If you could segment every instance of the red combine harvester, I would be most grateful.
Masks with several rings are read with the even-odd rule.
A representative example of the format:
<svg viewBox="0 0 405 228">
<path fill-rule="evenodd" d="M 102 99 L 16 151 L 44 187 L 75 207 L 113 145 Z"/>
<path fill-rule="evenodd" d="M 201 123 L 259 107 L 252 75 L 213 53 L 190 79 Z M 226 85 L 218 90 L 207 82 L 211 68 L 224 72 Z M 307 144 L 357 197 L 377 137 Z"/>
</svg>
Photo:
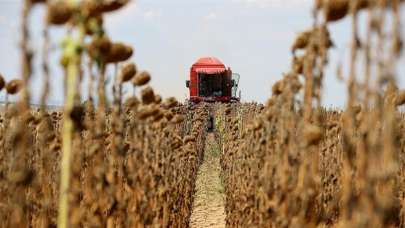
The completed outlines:
<svg viewBox="0 0 405 228">
<path fill-rule="evenodd" d="M 190 70 L 190 79 L 186 81 L 186 85 L 189 89 L 190 95 L 190 100 L 192 103 L 207 102 L 240 102 L 240 93 L 238 97 L 236 96 L 240 75 L 232 72 L 231 68 L 226 68 L 224 64 L 221 61 L 214 57 L 205 57 L 200 59 L 193 64 Z"/>
</svg>

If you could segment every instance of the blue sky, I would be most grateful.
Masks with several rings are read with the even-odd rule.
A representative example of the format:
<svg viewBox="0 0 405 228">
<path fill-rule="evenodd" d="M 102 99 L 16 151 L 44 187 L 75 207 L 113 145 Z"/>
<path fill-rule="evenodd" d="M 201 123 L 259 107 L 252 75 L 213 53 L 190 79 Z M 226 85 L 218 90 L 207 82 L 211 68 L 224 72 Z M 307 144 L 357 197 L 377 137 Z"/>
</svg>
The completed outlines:
<svg viewBox="0 0 405 228">
<path fill-rule="evenodd" d="M 241 75 L 242 98 L 246 101 L 255 101 L 264 102 L 271 94 L 271 87 L 274 82 L 281 78 L 283 73 L 290 68 L 291 54 L 290 48 L 296 34 L 312 25 L 311 10 L 313 0 L 307 0 L 144 0 L 132 1 L 129 6 L 106 17 L 106 29 L 113 40 L 127 42 L 135 47 L 135 55 L 133 59 L 141 69 L 145 69 L 151 72 L 153 78 L 151 83 L 156 90 L 165 97 L 174 96 L 181 100 L 186 99 L 187 93 L 184 82 L 187 78 L 189 69 L 193 62 L 201 56 L 216 56 Z M 19 75 L 18 31 L 21 0 L 0 0 L 0 71 L 8 80 Z M 335 78 L 336 63 L 348 50 L 350 31 L 350 21 L 346 19 L 330 27 L 337 46 L 330 54 L 331 63 L 328 68 L 325 83 L 323 104 L 327 106 L 343 106 L 345 102 L 345 86 Z M 41 7 L 36 7 L 30 17 L 33 37 L 31 45 L 36 50 L 41 49 L 41 30 L 44 11 Z M 52 64 L 52 81 L 53 89 L 49 100 L 49 104 L 63 104 L 62 74 L 57 65 Z M 37 65 L 32 83 L 35 103 L 42 85 L 40 69 Z M 52 29 L 52 45 L 55 50 L 64 34 L 63 29 Z M 51 58 L 57 60 L 59 53 L 52 51 Z"/>
</svg>

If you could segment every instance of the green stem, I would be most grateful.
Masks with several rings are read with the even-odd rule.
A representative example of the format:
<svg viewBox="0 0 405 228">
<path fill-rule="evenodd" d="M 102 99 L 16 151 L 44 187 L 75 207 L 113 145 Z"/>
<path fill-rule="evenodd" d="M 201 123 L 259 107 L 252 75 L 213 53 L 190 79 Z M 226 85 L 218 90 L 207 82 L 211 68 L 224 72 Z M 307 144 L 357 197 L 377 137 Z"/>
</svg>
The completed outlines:
<svg viewBox="0 0 405 228">
<path fill-rule="evenodd" d="M 76 91 L 78 68 L 77 61 L 71 61 L 68 66 L 67 71 L 67 95 L 65 103 L 63 125 L 62 140 L 62 153 L 61 168 L 60 191 L 59 205 L 58 224 L 58 228 L 64 228 L 68 227 L 68 217 L 69 205 L 68 200 L 70 173 L 71 154 L 72 150 L 73 134 L 74 129 L 73 122 L 70 116 L 71 111 L 73 110 Z"/>
<path fill-rule="evenodd" d="M 62 155 L 61 164 L 59 201 L 58 220 L 58 228 L 66 228 L 70 225 L 68 223 L 69 213 L 69 198 L 71 159 L 74 128 L 74 124 L 70 114 L 72 113 L 76 100 L 76 95 L 78 95 L 78 85 L 80 72 L 81 52 L 77 50 L 80 49 L 80 45 L 84 42 L 85 32 L 83 25 L 79 24 L 79 43 L 76 42 L 68 44 L 69 62 L 66 71 L 66 94 L 63 119 L 62 140 Z"/>
</svg>

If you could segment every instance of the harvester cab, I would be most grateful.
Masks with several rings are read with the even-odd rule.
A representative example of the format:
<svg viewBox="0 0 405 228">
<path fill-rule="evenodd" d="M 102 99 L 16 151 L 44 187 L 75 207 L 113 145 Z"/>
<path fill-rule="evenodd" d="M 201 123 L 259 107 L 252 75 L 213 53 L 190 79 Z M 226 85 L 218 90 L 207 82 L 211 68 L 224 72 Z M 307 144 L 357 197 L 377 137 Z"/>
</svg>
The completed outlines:
<svg viewBox="0 0 405 228">
<path fill-rule="evenodd" d="M 224 64 L 221 61 L 214 57 L 205 57 L 200 59 L 191 66 L 189 80 L 186 81 L 186 85 L 189 89 L 190 101 L 194 103 L 198 103 L 202 101 L 207 102 L 239 102 L 241 98 L 236 96 L 238 89 L 240 75 L 232 72 L 230 67 L 226 68 Z"/>
</svg>

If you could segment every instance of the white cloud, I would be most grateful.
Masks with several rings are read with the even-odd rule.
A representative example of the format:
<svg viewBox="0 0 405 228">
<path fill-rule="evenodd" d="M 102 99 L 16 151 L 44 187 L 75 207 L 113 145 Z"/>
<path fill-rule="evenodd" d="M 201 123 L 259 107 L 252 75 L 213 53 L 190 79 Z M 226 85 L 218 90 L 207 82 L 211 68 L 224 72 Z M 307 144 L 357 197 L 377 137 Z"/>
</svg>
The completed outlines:
<svg viewBox="0 0 405 228">
<path fill-rule="evenodd" d="M 272 7 L 277 8 L 292 8 L 296 7 L 307 6 L 313 3 L 309 0 L 242 0 L 242 1 L 251 6 L 254 6 L 262 8 Z"/>
<path fill-rule="evenodd" d="M 204 17 L 204 20 L 209 21 L 209 20 L 213 20 L 217 18 L 217 14 L 214 12 L 212 12 L 210 13 Z"/>
<path fill-rule="evenodd" d="M 159 17 L 161 14 L 161 12 L 157 10 L 153 9 L 149 9 L 147 10 L 143 13 L 143 17 L 146 19 L 150 19 L 148 20 L 153 19 Z"/>
</svg>

